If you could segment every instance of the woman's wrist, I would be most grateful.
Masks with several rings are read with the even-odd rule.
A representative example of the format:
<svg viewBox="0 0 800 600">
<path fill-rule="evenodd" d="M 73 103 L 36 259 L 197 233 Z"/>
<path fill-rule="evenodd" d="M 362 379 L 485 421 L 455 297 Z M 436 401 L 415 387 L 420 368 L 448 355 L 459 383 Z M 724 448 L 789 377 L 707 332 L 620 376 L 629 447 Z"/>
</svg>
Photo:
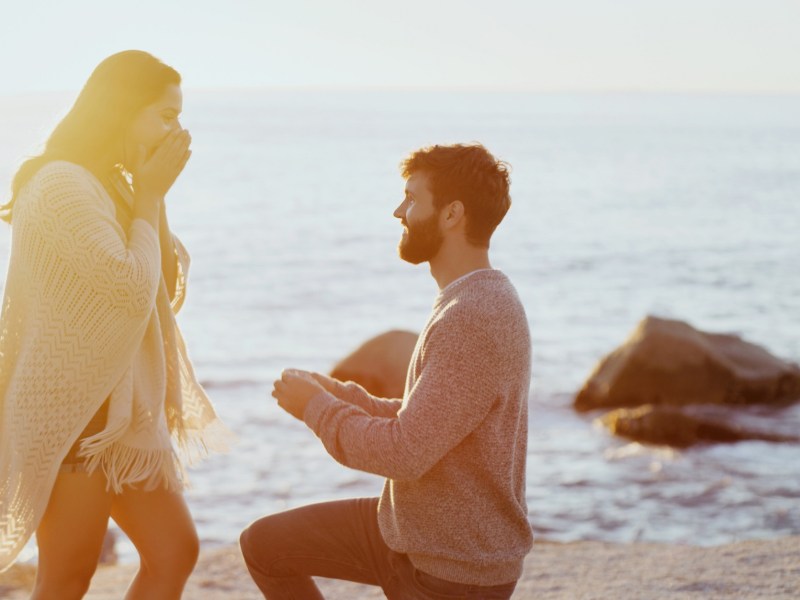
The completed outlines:
<svg viewBox="0 0 800 600">
<path fill-rule="evenodd" d="M 151 204 L 156 206 L 160 209 L 164 199 L 164 195 L 144 190 L 137 190 L 134 196 L 135 204 L 143 203 L 144 204 Z"/>
<path fill-rule="evenodd" d="M 163 196 L 144 192 L 138 192 L 135 194 L 134 209 L 134 218 L 141 218 L 145 220 L 157 231 L 159 230 L 159 224 L 161 209 L 163 202 Z"/>
</svg>

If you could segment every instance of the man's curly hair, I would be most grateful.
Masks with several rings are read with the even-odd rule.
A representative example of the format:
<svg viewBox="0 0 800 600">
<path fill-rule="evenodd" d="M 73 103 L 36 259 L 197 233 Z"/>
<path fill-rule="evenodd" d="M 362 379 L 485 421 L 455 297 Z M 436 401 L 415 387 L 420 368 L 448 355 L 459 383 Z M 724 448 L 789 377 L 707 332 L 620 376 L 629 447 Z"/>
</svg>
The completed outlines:
<svg viewBox="0 0 800 600">
<path fill-rule="evenodd" d="M 438 210 L 455 201 L 461 201 L 465 210 L 467 240 L 473 245 L 488 248 L 491 236 L 509 209 L 511 202 L 509 193 L 510 179 L 510 165 L 497 159 L 480 143 L 469 144 L 437 145 L 422 148 L 409 155 L 400 165 L 402 176 L 406 179 L 418 172 L 428 175 L 430 192 L 433 196 L 434 207 Z"/>
</svg>

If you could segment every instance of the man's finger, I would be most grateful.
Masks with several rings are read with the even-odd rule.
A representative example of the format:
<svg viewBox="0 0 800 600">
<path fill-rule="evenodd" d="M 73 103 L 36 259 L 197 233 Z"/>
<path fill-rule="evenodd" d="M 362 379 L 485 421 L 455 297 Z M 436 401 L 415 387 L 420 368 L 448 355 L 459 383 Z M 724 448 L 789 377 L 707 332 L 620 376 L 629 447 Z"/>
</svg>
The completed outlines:
<svg viewBox="0 0 800 600">
<path fill-rule="evenodd" d="M 280 380 L 282 381 L 286 381 L 290 376 L 294 374 L 297 370 L 292 368 L 287 368 L 282 371 Z"/>
<path fill-rule="evenodd" d="M 322 386 L 325 390 L 332 393 L 336 388 L 336 383 L 326 376 L 318 373 L 312 373 L 311 375 L 315 382 Z"/>
<path fill-rule="evenodd" d="M 326 384 L 331 382 L 331 378 L 323 374 L 317 372 L 313 372 L 309 374 L 314 380 L 320 383 Z"/>
<path fill-rule="evenodd" d="M 285 385 L 289 385 L 296 384 L 303 381 L 308 381 L 303 376 L 294 371 L 291 372 L 286 372 L 282 379 Z"/>
</svg>

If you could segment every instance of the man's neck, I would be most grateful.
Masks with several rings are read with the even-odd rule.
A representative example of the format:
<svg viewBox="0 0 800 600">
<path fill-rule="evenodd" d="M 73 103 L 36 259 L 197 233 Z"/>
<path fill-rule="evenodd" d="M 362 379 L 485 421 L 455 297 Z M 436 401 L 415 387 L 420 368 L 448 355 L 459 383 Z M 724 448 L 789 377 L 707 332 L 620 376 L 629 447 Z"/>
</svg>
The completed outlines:
<svg viewBox="0 0 800 600">
<path fill-rule="evenodd" d="M 445 243 L 437 254 L 430 262 L 431 273 L 437 283 L 440 290 L 445 289 L 449 284 L 474 271 L 482 269 L 491 269 L 487 248 L 481 248 L 469 245 L 449 245 Z"/>
</svg>

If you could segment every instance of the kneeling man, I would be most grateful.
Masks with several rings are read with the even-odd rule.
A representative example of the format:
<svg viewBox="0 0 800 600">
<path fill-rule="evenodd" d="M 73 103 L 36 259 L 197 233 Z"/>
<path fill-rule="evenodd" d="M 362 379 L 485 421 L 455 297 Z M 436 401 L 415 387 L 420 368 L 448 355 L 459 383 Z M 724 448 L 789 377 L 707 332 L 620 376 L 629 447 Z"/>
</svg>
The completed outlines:
<svg viewBox="0 0 800 600">
<path fill-rule="evenodd" d="M 287 369 L 272 391 L 281 407 L 308 425 L 336 460 L 346 466 L 386 477 L 382 497 L 346 500 L 310 505 L 260 519 L 248 527 L 241 536 L 241 548 L 253 579 L 268 600 L 322 598 L 311 576 L 351 580 L 382 587 L 388 599 L 465 598 L 510 599 L 532 541 L 525 496 L 528 400 L 531 360 L 529 330 L 524 309 L 508 277 L 490 266 L 488 253 L 490 237 L 510 206 L 508 166 L 494 158 L 481 144 L 428 147 L 414 152 L 401 165 L 406 182 L 404 199 L 393 214 L 405 226 L 398 250 L 401 258 L 415 264 L 427 262 L 440 290 L 411 359 L 403 399 L 385 399 L 372 396 L 356 383 L 342 383 L 318 373 Z"/>
</svg>

